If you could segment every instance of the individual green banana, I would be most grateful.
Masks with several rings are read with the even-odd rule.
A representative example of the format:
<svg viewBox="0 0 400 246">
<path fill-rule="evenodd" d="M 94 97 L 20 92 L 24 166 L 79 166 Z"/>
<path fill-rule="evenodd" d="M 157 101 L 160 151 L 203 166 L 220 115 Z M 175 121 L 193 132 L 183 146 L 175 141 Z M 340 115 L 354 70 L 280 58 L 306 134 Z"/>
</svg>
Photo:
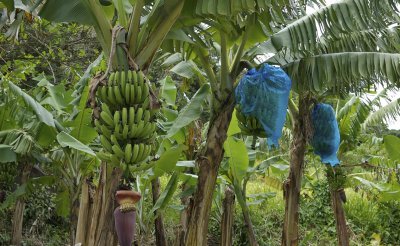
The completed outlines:
<svg viewBox="0 0 400 246">
<path fill-rule="evenodd" d="M 127 83 L 126 82 L 125 89 L 125 94 L 124 94 L 126 105 L 130 105 L 131 103 L 131 94 L 130 92 L 131 88 L 131 84 Z"/>
<path fill-rule="evenodd" d="M 130 107 L 129 110 L 129 125 L 132 126 L 135 122 L 135 111 L 134 107 Z"/>
<path fill-rule="evenodd" d="M 120 71 L 116 71 L 115 74 L 115 76 L 113 86 L 119 86 L 120 81 L 121 77 L 121 75 Z"/>
<path fill-rule="evenodd" d="M 108 138 L 106 139 L 110 139 L 112 133 L 110 129 L 109 129 L 104 125 L 99 126 L 101 127 L 101 133 L 106 137 Z"/>
<path fill-rule="evenodd" d="M 109 108 L 107 104 L 103 103 L 101 106 L 102 111 L 105 111 L 112 119 L 112 115 L 114 114 L 112 114 L 110 109 Z"/>
<path fill-rule="evenodd" d="M 125 148 L 125 153 L 124 151 L 125 157 L 125 161 L 126 163 L 130 163 L 132 158 L 132 146 L 130 143 L 126 145 Z"/>
<path fill-rule="evenodd" d="M 122 116 L 122 124 L 125 125 L 128 123 L 128 111 L 126 107 L 122 108 L 122 114 L 121 112 Z"/>
<path fill-rule="evenodd" d="M 120 111 L 115 111 L 113 118 L 114 124 L 115 125 L 119 124 L 120 120 L 121 120 Z"/>
<path fill-rule="evenodd" d="M 114 86 L 114 89 L 113 87 L 115 98 L 116 100 L 119 105 L 124 105 L 125 103 L 120 90 L 119 86 Z"/>
<path fill-rule="evenodd" d="M 132 75 L 132 84 L 136 84 L 137 86 L 138 82 L 138 73 L 137 75 L 136 71 L 131 71 Z"/>
<path fill-rule="evenodd" d="M 114 123 L 113 119 L 106 111 L 102 111 L 100 114 L 100 118 L 109 126 L 112 128 L 114 127 Z"/>
<path fill-rule="evenodd" d="M 143 72 L 142 71 L 138 71 L 138 86 L 143 87 L 143 85 L 145 81 L 145 77 Z"/>
<path fill-rule="evenodd" d="M 136 99 L 137 92 L 139 89 L 138 83 L 137 82 L 132 85 L 133 87 L 133 91 L 132 93 L 132 86 L 131 89 L 131 96 L 133 92 L 135 100 L 133 102 L 133 103 L 137 103 L 137 97 Z"/>
<path fill-rule="evenodd" d="M 115 73 L 111 73 L 108 79 L 108 83 L 107 84 L 108 86 L 112 86 L 115 78 Z"/>
<path fill-rule="evenodd" d="M 142 97 L 142 90 L 140 86 L 139 85 L 135 93 L 135 103 L 138 104 L 143 102 Z"/>
<path fill-rule="evenodd" d="M 122 127 L 121 124 L 116 124 L 114 131 L 114 134 L 117 139 L 124 140 L 123 136 L 121 132 L 122 131 Z"/>
<path fill-rule="evenodd" d="M 101 125 L 99 120 L 95 119 L 94 122 L 94 124 L 96 128 L 97 132 L 102 133 Z"/>
<path fill-rule="evenodd" d="M 117 101 L 116 101 L 114 93 L 113 86 L 108 86 L 110 87 L 106 87 L 108 88 L 107 97 L 108 101 L 113 105 L 117 105 Z"/>
<path fill-rule="evenodd" d="M 108 140 L 104 135 L 101 135 L 100 138 L 100 142 L 102 145 L 102 146 L 107 152 L 112 153 L 112 146 L 110 142 Z"/>
<path fill-rule="evenodd" d="M 108 87 L 104 86 L 102 86 L 100 90 L 102 91 L 100 91 L 101 95 L 101 98 L 104 104 L 105 103 L 111 104 L 111 103 L 108 99 Z"/>
<path fill-rule="evenodd" d="M 149 122 L 150 120 L 151 115 L 149 110 L 145 110 L 144 112 L 143 121 L 145 122 Z"/>
<path fill-rule="evenodd" d="M 147 122 L 146 124 L 145 122 L 145 125 L 142 131 L 140 132 L 138 137 L 143 138 L 149 138 L 147 137 L 151 135 L 152 124 L 151 122 Z"/>
<path fill-rule="evenodd" d="M 113 133 L 110 138 L 112 144 L 117 145 L 119 145 L 119 143 L 115 135 Z"/>
<path fill-rule="evenodd" d="M 127 84 L 130 83 L 128 84 L 132 84 L 132 71 L 128 71 L 127 74 Z"/>
<path fill-rule="evenodd" d="M 136 92 L 134 92 L 138 90 L 137 89 L 136 83 L 135 85 L 131 85 L 131 92 L 130 90 L 131 94 L 131 97 L 129 99 L 131 100 L 131 104 L 135 104 L 137 99 L 136 98 Z"/>
<path fill-rule="evenodd" d="M 134 137 L 138 137 L 143 131 L 144 127 L 144 121 L 140 121 L 137 125 L 137 132 L 138 134 Z"/>
<path fill-rule="evenodd" d="M 120 84 L 121 91 L 123 95 L 125 95 L 125 91 L 126 87 L 125 88 L 126 82 L 126 71 L 124 70 L 119 73 L 121 73 Z"/>
<path fill-rule="evenodd" d="M 128 139 L 129 127 L 128 125 L 124 125 L 123 128 L 122 135 L 122 139 L 126 140 Z"/>
<path fill-rule="evenodd" d="M 128 133 L 129 138 L 135 138 L 138 134 L 137 126 L 136 124 L 132 124 L 131 126 L 130 124 L 129 135 Z"/>
<path fill-rule="evenodd" d="M 149 156 L 152 150 L 152 146 L 150 145 L 145 145 L 144 158 L 144 159 Z"/>
<path fill-rule="evenodd" d="M 144 109 L 150 109 L 150 97 L 149 96 L 145 98 L 143 102 L 142 107 Z"/>
<path fill-rule="evenodd" d="M 146 82 L 142 87 L 142 95 L 141 95 L 144 102 L 145 98 L 147 98 L 149 97 L 149 86 Z"/>
<path fill-rule="evenodd" d="M 138 144 L 134 144 L 133 149 L 133 153 L 131 161 L 131 163 L 136 163 L 136 161 L 138 158 L 139 150 L 139 146 Z"/>
<path fill-rule="evenodd" d="M 112 147 L 113 152 L 118 156 L 116 157 L 123 158 L 125 157 L 125 155 L 120 146 L 116 144 L 115 143 Z"/>
<path fill-rule="evenodd" d="M 136 112 L 135 119 L 135 123 L 139 123 L 140 120 L 141 122 L 143 115 L 143 108 L 139 107 Z"/>
<path fill-rule="evenodd" d="M 143 159 L 144 149 L 144 145 L 145 144 L 141 143 L 139 145 L 139 151 L 138 156 L 136 160 L 136 162 L 141 162 Z"/>
</svg>

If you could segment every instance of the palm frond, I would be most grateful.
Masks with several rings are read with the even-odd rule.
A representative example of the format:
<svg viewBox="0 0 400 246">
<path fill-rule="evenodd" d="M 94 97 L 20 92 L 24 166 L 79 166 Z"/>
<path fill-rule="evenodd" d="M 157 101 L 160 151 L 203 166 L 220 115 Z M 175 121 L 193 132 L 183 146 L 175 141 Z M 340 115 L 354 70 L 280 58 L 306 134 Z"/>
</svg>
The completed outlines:
<svg viewBox="0 0 400 246">
<path fill-rule="evenodd" d="M 400 115 L 400 98 L 397 98 L 397 99 L 382 107 L 371 113 L 365 120 L 362 125 L 362 129 L 365 130 L 369 126 L 380 124 L 389 120 L 396 120 Z"/>
<path fill-rule="evenodd" d="M 358 99 L 358 103 L 354 105 L 350 111 L 342 117 L 339 123 L 341 138 L 342 139 L 348 142 L 352 142 L 356 141 L 359 134 L 361 130 L 361 125 L 369 115 L 372 109 L 369 104 L 365 101 Z"/>
<path fill-rule="evenodd" d="M 322 38 L 340 39 L 343 34 L 354 32 L 356 30 L 360 31 L 372 29 L 379 30 L 387 27 L 398 22 L 398 14 L 399 10 L 397 4 L 399 0 L 346 0 L 341 2 L 335 3 L 320 9 L 313 13 L 299 19 L 272 36 L 268 41 L 260 45 L 259 50 L 270 53 L 276 53 L 282 50 L 289 50 L 293 53 L 299 53 L 306 56 L 310 51 L 317 49 L 316 44 L 320 42 Z"/>
<path fill-rule="evenodd" d="M 345 104 L 338 110 L 338 114 L 336 116 L 337 120 L 340 121 L 347 115 L 349 115 L 349 114 L 354 107 L 359 103 L 360 103 L 360 100 L 358 96 L 353 96 L 348 100 L 347 100 Z"/>
<path fill-rule="evenodd" d="M 196 1 L 191 1 L 195 3 L 195 14 L 203 16 L 234 16 L 245 12 L 247 13 L 260 12 L 268 10 L 271 16 L 283 20 L 285 17 L 295 13 L 296 10 L 301 7 L 305 10 L 306 5 L 304 4 L 295 3 L 291 1 L 280 1 L 258 0 L 198 0 Z"/>
<path fill-rule="evenodd" d="M 320 92 L 330 88 L 341 91 L 356 91 L 365 86 L 365 80 L 374 79 L 383 85 L 400 86 L 400 54 L 396 54 L 372 52 L 345 52 L 339 53 L 327 54 L 304 58 L 295 61 L 284 66 L 285 69 L 293 80 L 293 88 L 298 91 L 305 90 L 310 90 L 316 92 Z"/>
<path fill-rule="evenodd" d="M 346 52 L 361 52 L 359 51 L 368 52 L 376 52 L 399 53 L 400 49 L 399 45 L 400 41 L 400 28 L 396 27 L 397 28 L 389 28 L 377 30 L 373 29 L 366 30 L 360 31 L 355 31 L 348 33 L 340 34 L 338 38 L 331 37 L 321 38 L 319 43 L 317 44 L 317 48 L 315 54 L 329 53 Z"/>
<path fill-rule="evenodd" d="M 324 37 L 320 38 L 319 42 L 315 44 L 315 49 L 310 49 L 306 52 L 298 53 L 285 49 L 277 53 L 268 59 L 267 62 L 275 64 L 285 64 L 304 57 L 330 53 L 353 52 L 375 52 L 396 53 L 400 53 L 400 46 L 398 45 L 400 42 L 400 28 L 396 27 L 397 28 L 389 28 L 377 30 L 373 29 L 359 31 L 357 30 L 352 32 L 340 34 L 338 37 Z"/>
</svg>

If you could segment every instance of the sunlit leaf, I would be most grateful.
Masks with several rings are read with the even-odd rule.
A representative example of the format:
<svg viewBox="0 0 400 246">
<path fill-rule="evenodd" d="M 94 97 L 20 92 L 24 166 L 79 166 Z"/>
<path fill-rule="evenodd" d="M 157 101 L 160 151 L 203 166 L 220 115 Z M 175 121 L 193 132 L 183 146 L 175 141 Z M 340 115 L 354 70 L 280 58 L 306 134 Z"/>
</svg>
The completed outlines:
<svg viewBox="0 0 400 246">
<path fill-rule="evenodd" d="M 62 147 L 67 147 L 78 150 L 91 155 L 94 156 L 96 156 L 95 155 L 94 151 L 87 146 L 67 133 L 65 132 L 61 132 L 57 135 L 57 139 L 59 143 Z"/>
</svg>

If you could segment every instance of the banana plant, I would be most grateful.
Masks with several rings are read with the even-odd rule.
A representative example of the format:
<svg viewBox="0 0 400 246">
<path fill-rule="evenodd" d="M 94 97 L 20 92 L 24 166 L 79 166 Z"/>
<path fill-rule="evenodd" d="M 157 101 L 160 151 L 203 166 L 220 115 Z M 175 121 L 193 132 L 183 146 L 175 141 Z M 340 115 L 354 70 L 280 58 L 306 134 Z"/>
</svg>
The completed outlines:
<svg viewBox="0 0 400 246">
<path fill-rule="evenodd" d="M 349 92 L 358 92 L 372 84 L 381 83 L 387 85 L 398 86 L 398 65 L 399 57 L 397 48 L 388 41 L 393 32 L 387 30 L 396 23 L 397 15 L 396 1 L 355 1 L 349 0 L 322 7 L 316 11 L 294 21 L 274 34 L 266 41 L 253 50 L 254 54 L 261 55 L 267 53 L 271 54 L 267 61 L 284 67 L 293 81 L 293 89 L 299 94 L 298 113 L 294 122 L 293 146 L 291 154 L 291 167 L 286 189 L 287 190 L 285 219 L 282 245 L 298 245 L 298 214 L 301 179 L 308 135 L 307 128 L 307 117 L 312 102 L 311 98 L 317 94 L 327 92 L 338 95 Z M 371 45 L 364 39 L 359 46 L 357 40 L 361 40 L 363 35 L 372 35 L 374 38 Z M 343 241 L 346 246 L 347 236 L 338 240 Z M 373 45 L 373 42 L 378 43 L 381 49 Z M 353 45 L 356 41 L 357 45 Z"/>
<path fill-rule="evenodd" d="M 257 43 L 266 39 L 268 34 L 263 27 L 268 28 L 269 24 L 295 18 L 299 13 L 295 11 L 285 12 L 285 17 L 281 14 L 275 19 L 271 16 L 283 9 L 290 9 L 291 6 L 282 3 L 274 5 L 261 1 L 231 1 L 229 5 L 217 4 L 213 1 L 196 1 L 196 7 L 195 12 L 203 18 L 202 22 L 182 29 L 190 40 L 181 40 L 185 44 L 175 45 L 165 42 L 163 46 L 172 54 L 165 63 L 176 61 L 175 65 L 170 71 L 187 78 L 192 75 L 198 76 L 201 83 L 205 74 L 210 85 L 212 96 L 210 107 L 211 114 L 207 131 L 207 139 L 204 146 L 197 157 L 196 164 L 199 181 L 194 195 L 189 204 L 188 229 L 186 235 L 185 245 L 206 245 L 205 241 L 212 201 L 212 196 L 218 174 L 219 167 L 223 157 L 223 145 L 227 137 L 227 132 L 235 103 L 233 92 L 234 87 L 240 75 L 246 67 L 245 52 Z M 273 12 L 269 11 L 273 6 Z M 183 16 L 187 13 L 183 11 Z M 182 55 L 174 54 L 178 52 Z"/>
<path fill-rule="evenodd" d="M 2 130 L 5 136 L 4 141 L 11 143 L 18 154 L 22 148 L 27 149 L 29 154 L 36 158 L 38 163 L 44 165 L 51 162 L 56 165 L 50 165 L 46 168 L 51 174 L 46 177 L 61 191 L 57 195 L 57 211 L 59 215 L 70 216 L 70 223 L 71 243 L 74 242 L 74 233 L 76 226 L 76 209 L 83 181 L 93 169 L 98 161 L 93 151 L 85 145 L 92 142 L 98 135 L 91 126 L 91 110 L 85 109 L 87 96 L 77 96 L 79 102 L 74 106 L 70 90 L 66 92 L 62 85 L 54 86 L 44 76 L 37 77 L 38 86 L 28 93 L 4 77 L 1 83 L 6 84 L 3 91 L 9 96 L 3 98 L 14 98 L 13 106 L 8 105 L 11 101 L 2 106 L 2 116 L 9 116 L 2 120 L 1 128 L 19 127 L 15 129 Z M 89 65 L 89 68 L 81 79 L 80 84 L 87 82 L 93 67 Z M 20 119 L 20 125 L 9 125 L 12 120 Z M 33 144 L 27 145 L 26 136 L 30 138 Z M 91 65 L 99 64 L 101 57 Z M 64 121 L 64 126 L 60 125 L 59 120 Z M 87 83 L 85 89 L 79 91 L 88 91 Z M 53 178 L 53 174 L 61 179 Z M 25 177 L 26 182 L 32 182 Z M 12 142 L 12 136 L 16 136 Z M 40 146 L 35 148 L 31 146 Z"/>
<path fill-rule="evenodd" d="M 5 162 L 9 165 L 17 164 L 22 171 L 19 178 L 20 182 L 16 191 L 7 197 L 6 201 L 2 204 L 2 208 L 15 204 L 12 227 L 13 231 L 11 244 L 20 245 L 22 238 L 23 217 L 25 205 L 25 200 L 23 196 L 29 194 L 32 190 L 32 183 L 29 179 L 30 174 L 37 162 L 41 162 L 44 158 L 45 150 L 52 144 L 51 135 L 51 128 L 44 123 L 44 118 L 31 122 L 40 113 L 49 113 L 44 108 L 37 104 L 27 104 L 36 107 L 36 111 L 25 107 L 23 102 L 21 103 L 18 92 L 20 88 L 9 81 L 8 86 L 4 86 L 7 82 L 3 80 L 1 81 L 2 87 L 1 92 L 3 100 L 0 107 L 0 113 L 2 116 L 0 126 L 0 140 L 4 155 L 1 156 L 1 162 Z M 31 97 L 26 94 L 22 94 L 26 102 L 35 102 Z M 48 140 L 43 136 L 44 131 L 48 131 Z"/>
<path fill-rule="evenodd" d="M 92 26 L 103 49 L 105 55 L 109 62 L 111 71 L 117 69 L 118 60 L 121 66 L 126 68 L 130 66 L 137 70 L 146 71 L 150 65 L 155 54 L 164 39 L 177 19 L 186 1 L 169 0 L 165 1 L 149 1 L 139 0 L 134 2 L 125 0 L 107 1 L 87 0 L 61 1 L 47 0 L 40 0 L 38 1 L 21 1 L 17 2 L 11 1 L 7 1 L 7 6 L 18 8 L 38 15 L 50 21 L 63 22 L 77 22 L 81 24 Z M 122 174 L 120 170 L 111 173 L 112 167 L 103 163 L 100 175 L 102 179 L 98 187 L 98 195 L 95 200 L 95 207 L 93 211 L 98 214 L 93 215 L 93 223 L 91 224 L 88 245 L 111 245 L 113 240 L 113 228 L 108 226 L 106 217 L 112 217 L 112 206 L 110 198 L 116 187 Z M 116 36 L 114 30 L 116 25 L 120 26 L 119 30 L 125 30 L 126 35 L 118 40 L 118 48 L 114 50 L 116 43 Z M 104 228 L 110 231 L 109 236 L 102 237 Z M 107 197 L 107 201 L 102 201 L 102 197 Z M 118 59 L 113 58 L 116 52 Z M 121 59 L 121 57 L 129 57 L 129 59 Z M 95 90 L 91 92 L 93 97 Z M 106 203 L 106 207 L 101 205 Z M 101 194 L 108 193 L 104 196 Z"/>
</svg>

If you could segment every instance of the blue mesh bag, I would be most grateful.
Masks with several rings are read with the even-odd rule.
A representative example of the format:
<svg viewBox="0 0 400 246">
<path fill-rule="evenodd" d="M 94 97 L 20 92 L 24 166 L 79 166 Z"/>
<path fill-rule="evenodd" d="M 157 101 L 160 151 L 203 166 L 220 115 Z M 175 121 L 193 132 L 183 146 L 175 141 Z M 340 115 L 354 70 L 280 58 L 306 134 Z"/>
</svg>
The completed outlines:
<svg viewBox="0 0 400 246">
<path fill-rule="evenodd" d="M 264 130 L 268 139 L 268 145 L 278 146 L 278 141 L 281 136 L 283 127 L 286 119 L 286 112 L 288 104 L 288 100 L 291 87 L 291 80 L 289 77 L 281 68 L 272 66 L 264 63 L 263 65 L 259 70 L 253 69 L 249 70 L 241 79 L 235 91 L 236 101 L 240 105 L 240 109 L 244 115 L 256 117 L 263 127 Z"/>
<path fill-rule="evenodd" d="M 332 166 L 334 166 L 340 163 L 338 159 L 336 154 L 338 150 L 340 142 L 340 135 L 337 121 L 335 117 L 335 113 L 333 108 L 327 104 L 320 103 L 314 106 L 311 117 L 313 130 L 313 136 L 311 140 L 311 144 L 314 149 L 314 153 L 320 156 L 322 163 L 329 164 Z"/>
</svg>

